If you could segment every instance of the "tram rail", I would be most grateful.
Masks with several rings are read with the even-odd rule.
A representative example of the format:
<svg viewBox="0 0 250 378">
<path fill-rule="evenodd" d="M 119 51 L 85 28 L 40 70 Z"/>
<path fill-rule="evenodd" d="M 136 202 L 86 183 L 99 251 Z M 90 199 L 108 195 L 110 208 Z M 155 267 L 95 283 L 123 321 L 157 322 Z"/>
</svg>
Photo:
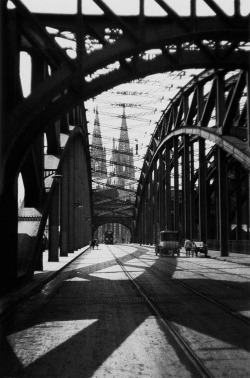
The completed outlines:
<svg viewBox="0 0 250 378">
<path fill-rule="evenodd" d="M 196 289 L 193 288 L 185 283 L 184 283 L 178 279 L 173 277 L 165 272 L 155 267 L 150 266 L 147 262 L 143 261 L 144 264 L 148 267 L 150 272 L 159 278 L 159 274 L 163 279 L 164 280 L 171 280 L 171 282 L 174 282 L 188 290 L 194 294 L 219 307 L 226 312 L 238 320 L 239 320 L 245 324 L 245 325 L 250 326 L 250 320 L 244 316 L 241 315 L 237 313 L 231 309 L 227 306 L 212 298 Z M 139 257 L 133 253 L 129 254 L 135 258 L 140 259 L 140 257 Z M 189 269 L 181 268 L 184 271 L 189 271 Z M 123 247 L 120 246 L 118 247 L 124 250 Z M 198 273 L 194 273 L 198 275 L 200 274 Z"/>
<path fill-rule="evenodd" d="M 162 311 L 158 305 L 151 299 L 149 294 L 146 291 L 132 276 L 126 268 L 122 260 L 116 256 L 111 248 L 107 246 L 110 252 L 122 270 L 136 288 L 140 295 L 145 299 L 146 303 L 150 309 L 158 318 L 165 329 L 172 337 L 172 338 L 178 346 L 185 354 L 201 377 L 211 378 L 215 376 L 211 374 L 211 373 L 206 367 L 201 359 L 197 355 L 191 347 L 187 344 L 186 340 L 182 337 L 180 333 L 175 330 L 170 321 Z M 116 245 L 116 247 L 123 249 L 122 247 Z M 133 256 L 133 253 L 129 254 Z"/>
</svg>

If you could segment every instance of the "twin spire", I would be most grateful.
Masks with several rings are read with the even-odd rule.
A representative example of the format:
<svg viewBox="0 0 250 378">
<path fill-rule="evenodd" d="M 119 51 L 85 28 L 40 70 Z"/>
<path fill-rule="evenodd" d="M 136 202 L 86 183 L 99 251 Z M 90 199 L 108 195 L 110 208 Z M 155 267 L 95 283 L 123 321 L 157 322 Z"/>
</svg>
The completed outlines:
<svg viewBox="0 0 250 378">
<path fill-rule="evenodd" d="M 120 129 L 120 136 L 118 140 L 118 148 L 115 143 L 115 139 L 113 136 L 113 143 L 111 155 L 111 159 L 113 172 L 115 176 L 118 176 L 116 184 L 122 185 L 122 186 L 126 185 L 126 177 L 133 179 L 134 177 L 134 167 L 133 150 L 130 146 L 125 110 L 125 104 L 123 104 L 123 110 Z M 106 160 L 106 149 L 103 145 L 100 124 L 98 108 L 97 105 L 94 111 L 95 115 L 94 126 L 92 138 L 92 167 L 95 172 L 96 170 L 95 176 L 101 176 L 104 178 L 107 171 Z M 106 166 L 104 169 L 104 165 Z M 98 170 L 100 171 L 98 174 Z"/>
<path fill-rule="evenodd" d="M 124 148 L 124 143 L 129 144 L 128 130 L 127 125 L 125 111 L 125 104 L 123 104 L 123 109 L 122 120 L 120 130 L 119 145 L 119 149 L 123 150 Z M 94 111 L 95 115 L 93 134 L 93 140 L 92 145 L 93 145 L 97 144 L 98 146 L 102 145 L 101 133 L 99 117 L 98 107 L 97 105 Z M 115 149 L 115 140 L 113 137 L 113 149 Z"/>
</svg>

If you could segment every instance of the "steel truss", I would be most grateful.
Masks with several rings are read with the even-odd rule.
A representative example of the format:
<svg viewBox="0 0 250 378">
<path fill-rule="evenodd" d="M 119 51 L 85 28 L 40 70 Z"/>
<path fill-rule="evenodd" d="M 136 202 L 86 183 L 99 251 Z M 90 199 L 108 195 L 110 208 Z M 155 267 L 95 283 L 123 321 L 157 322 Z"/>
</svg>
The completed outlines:
<svg viewBox="0 0 250 378">
<path fill-rule="evenodd" d="M 249 74 L 246 70 L 234 73 L 223 70 L 209 70 L 202 73 L 181 90 L 168 107 L 162 116 L 153 135 L 147 152 L 138 186 L 135 215 L 136 219 L 136 226 L 135 237 L 137 241 L 142 241 L 153 244 L 157 242 L 159 231 L 166 228 L 180 230 L 183 238 L 199 239 L 206 242 L 212 239 L 219 240 L 222 255 L 228 255 L 229 240 L 233 238 L 238 241 L 249 238 L 250 219 L 249 214 L 250 201 L 249 180 L 250 161 L 249 124 Z"/>
</svg>

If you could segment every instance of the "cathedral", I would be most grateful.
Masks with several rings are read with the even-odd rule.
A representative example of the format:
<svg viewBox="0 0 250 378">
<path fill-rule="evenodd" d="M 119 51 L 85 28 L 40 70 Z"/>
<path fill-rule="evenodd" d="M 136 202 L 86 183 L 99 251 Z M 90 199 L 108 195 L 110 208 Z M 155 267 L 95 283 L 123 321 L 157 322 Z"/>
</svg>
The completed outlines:
<svg viewBox="0 0 250 378">
<path fill-rule="evenodd" d="M 106 154 L 106 150 L 103 146 L 101 131 L 99 119 L 98 109 L 96 107 L 95 115 L 94 126 L 92 138 L 91 157 L 91 165 L 93 184 L 92 182 L 93 189 L 98 189 L 104 187 L 106 183 L 107 179 L 107 171 Z"/>
<path fill-rule="evenodd" d="M 105 191 L 112 191 L 112 195 L 115 201 L 122 201 L 128 203 L 134 202 L 134 191 L 136 190 L 134 160 L 133 148 L 131 148 L 128 134 L 128 130 L 125 112 L 125 107 L 123 104 L 123 111 L 118 142 L 116 143 L 115 138 L 113 138 L 113 142 L 110 159 L 107 159 L 107 153 L 106 149 L 103 145 L 98 109 L 96 109 L 95 114 L 94 126 L 92 138 L 91 157 L 92 179 L 92 186 L 95 193 L 100 193 L 105 197 Z M 106 230 L 112 230 L 114 234 L 114 242 L 121 243 L 130 243 L 131 237 L 129 230 L 123 225 L 116 223 L 106 224 L 99 228 L 95 236 L 100 242 L 104 242 L 104 235 Z"/>
</svg>

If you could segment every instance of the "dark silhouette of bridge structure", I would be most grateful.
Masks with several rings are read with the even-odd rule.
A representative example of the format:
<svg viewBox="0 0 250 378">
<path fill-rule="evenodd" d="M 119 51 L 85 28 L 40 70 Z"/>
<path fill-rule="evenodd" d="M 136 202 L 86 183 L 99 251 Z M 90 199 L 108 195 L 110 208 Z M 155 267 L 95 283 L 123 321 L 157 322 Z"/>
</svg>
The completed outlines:
<svg viewBox="0 0 250 378">
<path fill-rule="evenodd" d="M 228 254 L 231 226 L 235 225 L 236 241 L 249 240 L 250 212 L 249 170 L 250 166 L 250 104 L 249 100 L 250 36 L 249 15 L 241 15 L 241 0 L 234 0 L 234 13 L 230 16 L 213 0 L 203 0 L 213 13 L 209 16 L 197 16 L 197 0 L 190 0 L 190 14 L 182 17 L 163 0 L 154 0 L 166 14 L 160 17 L 145 16 L 144 1 L 140 0 L 138 16 L 119 16 L 101 0 L 92 0 L 102 9 L 103 15 L 82 14 L 80 0 L 76 15 L 42 14 L 29 11 L 20 0 L 11 0 L 14 6 L 10 9 L 7 1 L 0 1 L 1 22 L 0 42 L 1 76 L 0 176 L 1 292 L 7 292 L 23 280 L 32 278 L 35 270 L 39 268 L 44 231 L 49 228 L 49 260 L 54 261 L 88 244 L 96 227 L 113 219 L 111 214 L 102 219 L 95 216 L 95 204 L 92 199 L 90 157 L 85 101 L 119 84 L 156 73 L 193 68 L 203 69 L 202 73 L 191 80 L 169 104 L 159 121 L 150 141 L 139 181 L 134 209 L 128 219 L 116 219 L 130 228 L 134 242 L 154 244 L 161 228 L 179 229 L 183 238 L 188 237 L 207 241 L 216 240 L 223 256 Z M 20 73 L 20 54 L 25 51 L 31 58 L 31 91 L 28 97 L 23 96 Z M 57 37 L 71 40 L 75 43 L 76 57 L 72 59 L 57 42 Z M 18 211 L 17 191 L 19 174 L 22 175 L 25 189 L 24 208 Z"/>
</svg>

